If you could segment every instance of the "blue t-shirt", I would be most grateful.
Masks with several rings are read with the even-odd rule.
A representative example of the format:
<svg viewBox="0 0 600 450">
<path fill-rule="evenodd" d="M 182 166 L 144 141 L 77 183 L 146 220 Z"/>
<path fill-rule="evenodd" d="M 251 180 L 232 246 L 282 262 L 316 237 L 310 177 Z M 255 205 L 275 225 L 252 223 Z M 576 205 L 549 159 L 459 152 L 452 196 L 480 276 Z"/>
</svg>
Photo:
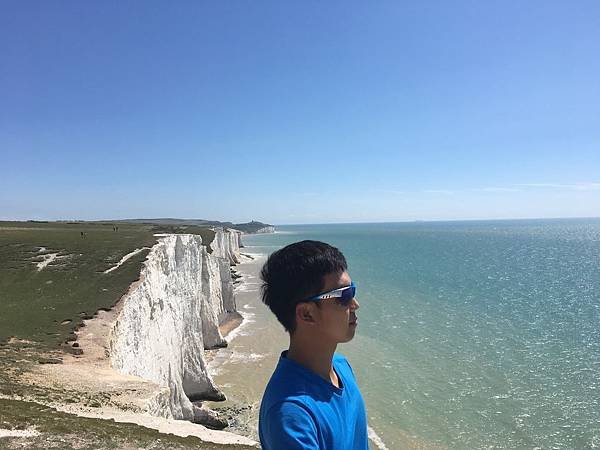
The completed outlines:
<svg viewBox="0 0 600 450">
<path fill-rule="evenodd" d="M 259 420 L 259 436 L 263 450 L 293 450 L 297 449 L 346 450 L 368 450 L 367 424 L 364 402 L 357 385 L 351 368 L 347 360 L 341 355 L 335 354 L 333 360 L 333 367 L 340 381 L 340 389 L 315 373 L 287 358 L 284 351 L 266 388 L 261 404 Z"/>
</svg>

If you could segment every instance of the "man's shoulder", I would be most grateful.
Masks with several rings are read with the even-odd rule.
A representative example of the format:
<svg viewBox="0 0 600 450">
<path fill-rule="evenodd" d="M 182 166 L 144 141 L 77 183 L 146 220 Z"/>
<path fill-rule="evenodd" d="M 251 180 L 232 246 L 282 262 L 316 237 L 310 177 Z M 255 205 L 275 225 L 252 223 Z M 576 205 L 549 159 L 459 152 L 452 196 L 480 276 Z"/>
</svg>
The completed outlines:
<svg viewBox="0 0 600 450">
<path fill-rule="evenodd" d="M 299 403 L 305 402 L 305 398 L 310 388 L 307 382 L 300 373 L 288 364 L 280 363 L 276 368 L 267 385 L 263 399 L 263 403 L 266 403 L 269 408 L 273 405 L 284 400 L 288 400 Z"/>
<path fill-rule="evenodd" d="M 269 427 L 275 420 L 275 423 L 287 423 L 302 424 L 313 423 L 315 428 L 317 421 L 312 412 L 318 407 L 314 397 L 310 392 L 310 386 L 307 386 L 302 378 L 298 378 L 288 379 L 284 376 L 278 376 L 286 372 L 279 373 L 275 372 L 267 385 L 261 402 L 260 411 L 260 428 Z"/>
<path fill-rule="evenodd" d="M 348 365 L 349 365 L 347 358 L 343 355 L 343 354 L 335 352 L 333 356 L 333 362 L 336 363 L 336 362 L 340 363 L 344 363 Z"/>
<path fill-rule="evenodd" d="M 354 375 L 351 365 L 346 358 L 346 357 L 339 353 L 335 353 L 333 357 L 333 365 L 337 370 L 341 370 L 341 371 L 350 373 L 353 377 Z"/>
</svg>

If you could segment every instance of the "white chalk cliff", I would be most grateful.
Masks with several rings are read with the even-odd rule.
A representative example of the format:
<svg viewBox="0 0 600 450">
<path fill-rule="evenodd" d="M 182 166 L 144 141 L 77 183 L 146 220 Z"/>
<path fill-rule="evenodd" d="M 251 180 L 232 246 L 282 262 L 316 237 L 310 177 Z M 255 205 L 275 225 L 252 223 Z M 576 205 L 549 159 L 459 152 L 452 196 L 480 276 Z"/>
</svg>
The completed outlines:
<svg viewBox="0 0 600 450">
<path fill-rule="evenodd" d="M 206 410 L 196 407 L 191 401 L 204 399 L 221 400 L 225 397 L 214 383 L 206 368 L 204 349 L 227 345 L 219 330 L 219 324 L 228 312 L 236 311 L 230 266 L 239 262 L 240 231 L 216 229 L 211 255 L 198 235 L 169 235 L 160 238 L 157 244 L 151 249 L 141 273 L 140 282 L 131 288 L 124 300 L 123 306 L 110 336 L 110 357 L 112 366 L 120 372 L 141 377 L 164 387 L 148 404 L 147 412 L 163 417 L 188 420 L 199 422 L 206 418 Z"/>
<path fill-rule="evenodd" d="M 241 246 L 241 238 L 242 232 L 232 229 L 228 229 L 225 231 L 222 229 L 217 229 L 213 242 L 210 244 L 212 249 L 212 255 L 222 258 L 228 259 L 232 265 L 240 263 L 239 256 L 239 250 Z"/>
</svg>

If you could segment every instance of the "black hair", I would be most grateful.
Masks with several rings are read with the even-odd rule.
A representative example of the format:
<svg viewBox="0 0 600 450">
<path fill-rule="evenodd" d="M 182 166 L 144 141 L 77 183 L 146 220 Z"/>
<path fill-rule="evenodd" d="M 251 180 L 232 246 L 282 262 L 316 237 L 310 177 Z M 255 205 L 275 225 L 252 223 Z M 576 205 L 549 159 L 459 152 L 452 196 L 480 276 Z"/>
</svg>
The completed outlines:
<svg viewBox="0 0 600 450">
<path fill-rule="evenodd" d="M 303 240 L 289 245 L 271 254 L 261 270 L 262 288 L 262 300 L 271 310 L 279 321 L 290 334 L 294 332 L 296 327 L 295 314 L 296 305 L 304 300 L 321 292 L 324 286 L 324 277 L 331 273 L 340 273 L 348 269 L 345 257 L 337 248 L 322 242 L 310 240 Z"/>
</svg>

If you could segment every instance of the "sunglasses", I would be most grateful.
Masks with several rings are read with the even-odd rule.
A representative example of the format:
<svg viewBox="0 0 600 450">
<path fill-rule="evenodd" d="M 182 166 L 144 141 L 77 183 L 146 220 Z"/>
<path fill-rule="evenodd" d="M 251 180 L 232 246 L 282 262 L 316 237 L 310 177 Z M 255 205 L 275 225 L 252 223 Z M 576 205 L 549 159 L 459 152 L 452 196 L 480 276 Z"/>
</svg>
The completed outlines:
<svg viewBox="0 0 600 450">
<path fill-rule="evenodd" d="M 347 306 L 352 301 L 356 294 L 356 286 L 353 281 L 349 286 L 348 286 L 325 292 L 309 298 L 305 301 L 317 301 L 335 298 L 337 302 L 343 306 Z"/>
</svg>

